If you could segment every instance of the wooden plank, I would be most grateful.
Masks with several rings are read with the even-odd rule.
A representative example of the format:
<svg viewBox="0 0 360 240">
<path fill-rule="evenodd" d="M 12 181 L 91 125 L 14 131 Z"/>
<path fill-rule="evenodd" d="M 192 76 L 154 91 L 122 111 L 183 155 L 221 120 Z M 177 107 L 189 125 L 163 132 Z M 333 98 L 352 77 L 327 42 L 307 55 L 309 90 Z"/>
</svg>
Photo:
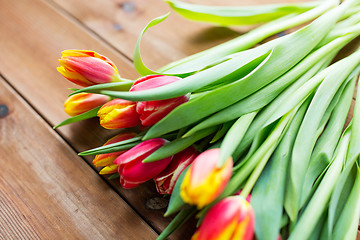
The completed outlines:
<svg viewBox="0 0 360 240">
<path fill-rule="evenodd" d="M 121 235 L 121 239 L 147 239 L 156 237 L 156 233 L 87 165 L 31 108 L 0 77 L 0 101 L 3 111 L 6 105 L 9 111 L 0 118 L 0 157 L 3 166 L 0 177 L 0 238 L 5 239 L 115 239 Z"/>
<path fill-rule="evenodd" d="M 116 63 L 123 77 L 134 78 L 138 75 L 133 69 L 130 62 L 120 54 L 113 51 L 93 35 L 46 3 L 40 0 L 31 1 L 31 5 L 27 0 L 20 0 L 16 1 L 0 1 L 0 32 L 5 34 L 0 34 L 0 72 L 10 83 L 37 111 L 52 127 L 67 117 L 63 110 L 63 102 L 70 91 L 66 89 L 75 86 L 63 78 L 56 70 L 58 64 L 57 60 L 60 56 L 60 52 L 64 49 L 91 49 L 104 54 Z M 162 216 L 166 208 L 166 199 L 156 193 L 153 183 L 144 184 L 133 190 L 124 190 L 119 185 L 118 180 L 109 181 L 114 187 L 139 214 L 159 232 L 166 227 L 170 220 Z M 84 122 L 63 127 L 57 130 L 66 140 L 78 152 L 101 145 L 111 136 L 118 132 L 106 130 L 98 126 L 98 120 L 93 119 Z M 180 239 L 189 238 L 193 231 L 187 229 L 174 234 L 173 239 Z M 159 200 L 161 204 L 150 204 Z M 88 157 L 86 161 L 91 162 L 92 158 Z"/>
<path fill-rule="evenodd" d="M 154 18 L 165 14 L 171 10 L 164 1 L 152 0 L 108 1 L 98 0 L 94 0 L 90 2 L 85 0 L 47 0 L 55 2 L 87 27 L 99 35 L 121 52 L 132 59 L 133 50 L 137 39 L 141 31 L 150 20 Z M 235 37 L 242 33 L 249 28 L 239 27 L 230 29 L 222 27 L 213 27 L 207 24 L 187 21 L 172 11 L 170 16 L 162 23 L 153 28 L 146 33 L 142 43 L 142 55 L 146 64 L 155 69 L 160 67 L 172 61 L 176 60 L 218 44 Z M 199 0 L 186 1 L 188 2 L 211 5 L 226 5 L 230 6 L 239 5 L 249 5 L 280 2 L 275 0 L 245 0 L 241 1 L 225 0 L 211 0 L 206 2 Z M 298 2 L 300 0 L 288 0 L 282 2 Z"/>
</svg>

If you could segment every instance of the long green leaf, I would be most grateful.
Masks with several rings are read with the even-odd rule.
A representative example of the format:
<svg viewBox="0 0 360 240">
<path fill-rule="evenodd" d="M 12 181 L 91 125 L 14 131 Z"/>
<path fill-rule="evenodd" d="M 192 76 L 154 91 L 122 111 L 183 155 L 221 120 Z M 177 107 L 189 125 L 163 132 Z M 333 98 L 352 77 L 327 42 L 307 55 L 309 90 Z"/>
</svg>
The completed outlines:
<svg viewBox="0 0 360 240">
<path fill-rule="evenodd" d="M 270 158 L 277 145 L 281 139 L 282 135 L 293 115 L 293 113 L 289 113 L 282 118 L 270 134 L 269 136 L 263 143 L 245 163 L 242 167 L 234 172 L 232 177 L 226 188 L 221 196 L 226 196 L 231 195 L 235 193 L 239 190 L 239 187 L 243 182 L 252 172 L 258 164 L 262 159 Z"/>
<path fill-rule="evenodd" d="M 141 140 L 142 136 L 138 136 L 136 137 L 122 141 L 115 143 L 114 143 L 99 147 L 79 153 L 79 155 L 83 156 L 88 155 L 94 155 L 104 153 L 108 153 L 112 151 L 114 149 L 118 147 L 123 147 L 124 145 L 126 149 L 127 146 L 132 146 L 132 144 L 136 143 L 136 144 Z"/>
<path fill-rule="evenodd" d="M 289 184 L 287 188 L 287 196 L 285 200 L 285 205 L 291 220 L 295 219 L 301 203 L 300 200 L 302 192 L 305 176 L 313 149 L 316 141 L 316 133 L 323 116 L 328 106 L 342 83 L 360 62 L 360 49 L 357 52 L 331 66 L 329 73 L 319 87 L 309 107 L 308 111 L 300 128 L 298 135 L 294 144 L 294 149 L 292 154 Z"/>
<path fill-rule="evenodd" d="M 330 63 L 331 60 L 341 48 L 354 38 L 356 35 L 351 35 L 353 36 L 348 35 L 335 40 L 323 47 L 308 56 L 287 73 L 265 87 L 246 98 L 212 115 L 201 122 L 190 130 L 186 135 L 190 135 L 195 132 L 204 128 L 217 125 L 224 122 L 237 118 L 244 114 L 258 110 L 270 102 L 282 92 L 282 91 L 296 80 L 296 83 L 285 92 L 295 91 L 322 68 Z M 294 93 L 287 93 L 290 96 Z"/>
<path fill-rule="evenodd" d="M 257 113 L 258 112 L 254 112 L 243 116 L 238 119 L 229 130 L 227 134 L 225 136 L 220 148 L 220 156 L 218 162 L 218 166 L 223 166 L 223 165 L 230 156 L 232 156 L 243 137 L 249 126 L 253 120 Z"/>
<path fill-rule="evenodd" d="M 219 59 L 223 59 L 227 56 L 237 52 L 245 50 L 251 47 L 272 35 L 307 22 L 319 16 L 330 8 L 336 6 L 335 1 L 325 1 L 320 6 L 296 16 L 286 16 L 264 25 L 234 39 L 206 50 L 179 60 L 169 64 L 159 70 L 158 69 L 158 74 L 169 74 L 181 76 L 186 76 L 190 74 L 207 68 L 219 62 Z M 139 38 L 134 53 L 134 64 L 141 70 L 138 70 L 145 74 L 155 72 L 147 68 L 141 59 L 140 52 L 140 45 L 141 39 L 144 33 L 149 27 L 151 25 L 153 26 L 162 21 L 155 18 L 155 22 L 151 22 L 142 33 Z"/>
<path fill-rule="evenodd" d="M 321 135 L 316 144 L 310 160 L 309 168 L 308 169 L 305 178 L 303 189 L 301 204 L 300 206 L 303 206 L 311 191 L 313 184 L 316 179 L 329 163 L 331 159 L 337 144 L 341 136 L 347 116 L 351 104 L 352 98 L 357 76 L 350 76 L 351 81 L 350 83 L 344 82 L 346 86 L 345 90 L 339 92 L 340 99 L 331 115 L 331 117 L 324 131 Z M 353 75 L 358 74 L 358 71 L 355 71 Z"/>
<path fill-rule="evenodd" d="M 255 214 L 255 229 L 257 240 L 275 240 L 280 232 L 281 224 L 281 220 L 283 212 L 283 207 L 284 195 L 286 180 L 288 165 L 290 158 L 293 143 L 308 105 L 304 103 L 296 114 L 287 131 L 271 159 L 261 175 L 254 188 L 251 195 L 251 204 L 253 207 Z"/>
<path fill-rule="evenodd" d="M 169 64 L 159 70 L 159 72 L 176 74 L 191 73 L 205 69 L 209 66 L 213 65 L 220 59 L 231 54 L 245 50 L 251 47 L 269 37 L 277 33 L 310 21 L 319 16 L 330 8 L 336 5 L 334 1 L 327 1 L 315 8 L 299 15 L 294 16 L 290 15 L 281 18 L 259 27 L 234 39 L 214 47 Z"/>
<path fill-rule="evenodd" d="M 133 81 L 126 81 L 122 82 L 114 82 L 110 83 L 100 84 L 95 85 L 76 90 L 70 94 L 69 95 L 69 96 L 80 93 L 84 92 L 93 93 L 100 93 L 101 90 L 105 90 L 122 91 L 128 91 L 131 87 L 133 85 Z"/>
<path fill-rule="evenodd" d="M 253 6 L 231 6 L 227 7 L 223 6 L 208 6 L 192 4 L 173 0 L 166 0 L 166 1 L 172 9 L 182 16 L 190 20 L 211 23 L 218 25 L 228 26 L 229 25 L 249 25 L 263 23 L 273 20 L 291 13 L 299 13 L 307 11 L 319 5 L 319 2 L 315 2 L 298 4 L 280 4 Z"/>
<path fill-rule="evenodd" d="M 216 127 L 212 127 L 198 132 L 198 133 L 188 137 L 175 139 L 175 140 L 166 144 L 154 152 L 145 159 L 143 161 L 144 163 L 157 161 L 167 157 L 175 154 L 185 149 L 193 144 L 199 140 L 215 132 L 217 129 Z"/>
<path fill-rule="evenodd" d="M 335 226 L 333 236 L 332 234 L 332 239 L 354 239 L 356 238 L 358 222 L 359 222 L 360 202 L 360 171 L 358 166 L 356 163 L 357 172 L 355 181 L 354 185 L 342 212 Z"/>
<path fill-rule="evenodd" d="M 315 227 L 317 222 L 323 214 L 329 203 L 330 198 L 341 172 L 343 161 L 346 157 L 346 153 L 348 148 L 350 137 L 350 131 L 346 131 L 344 135 L 340 141 L 338 148 L 335 154 L 330 166 L 324 176 L 318 188 L 309 202 L 299 220 L 295 226 L 294 230 L 290 233 L 289 240 L 300 240 L 307 239 L 310 235 Z"/>
<path fill-rule="evenodd" d="M 196 213 L 196 208 L 192 207 L 192 208 L 185 209 L 180 212 L 170 223 L 158 237 L 156 240 L 164 240 L 168 238 L 173 232 L 181 226 Z"/>
<path fill-rule="evenodd" d="M 210 143 L 214 143 L 221 139 L 228 131 L 234 123 L 236 121 L 231 121 L 227 122 L 223 124 L 222 125 L 219 131 L 216 132 L 216 133 L 210 142 Z M 185 137 L 185 136 L 186 135 L 182 136 Z"/>
<path fill-rule="evenodd" d="M 341 174 L 330 200 L 328 214 L 327 225 L 324 229 L 322 234 L 324 239 L 329 239 L 333 232 L 335 224 L 339 218 L 340 215 L 343 210 L 347 200 L 354 185 L 355 179 L 357 174 L 357 170 L 354 164 L 352 165 L 347 165 Z"/>
<path fill-rule="evenodd" d="M 243 62 L 248 62 L 252 59 L 258 58 L 272 51 L 270 59 L 264 64 L 251 74 L 242 79 L 233 85 L 229 84 L 225 89 L 219 88 L 220 93 L 224 91 L 228 92 L 230 87 L 234 92 L 239 94 L 238 88 L 243 88 L 244 82 L 251 82 L 252 79 L 259 78 L 255 83 L 247 85 L 248 88 L 257 90 L 262 87 L 271 82 L 277 77 L 284 73 L 298 62 L 311 51 L 330 30 L 335 24 L 337 20 L 343 13 L 346 9 L 347 4 L 342 4 L 341 6 L 326 13 L 313 22 L 309 25 L 294 33 L 281 38 L 276 39 L 253 49 L 238 53 L 232 56 L 232 59 L 184 79 L 183 81 L 177 81 L 173 83 L 156 88 L 147 90 L 128 93 L 117 93 L 109 91 L 102 92 L 115 97 L 136 101 L 151 100 L 158 100 L 171 98 L 183 95 L 196 90 L 230 74 L 229 70 L 235 71 Z M 218 65 L 226 66 L 220 73 L 218 71 Z M 184 85 L 184 82 L 188 83 L 189 78 L 195 81 L 190 81 L 189 85 Z M 191 102 L 204 98 L 200 97 Z M 244 97 L 249 94 L 245 92 Z M 272 67 L 276 65 L 276 70 Z M 231 64 L 228 63 L 230 60 Z"/>
<path fill-rule="evenodd" d="M 186 126 L 197 121 L 234 103 L 250 95 L 271 82 L 287 71 L 297 63 L 312 50 L 321 39 L 330 29 L 334 24 L 338 16 L 339 18 L 345 9 L 340 7 L 331 12 L 326 13 L 308 26 L 282 39 L 281 43 L 275 46 L 266 62 L 265 62 L 251 74 L 240 80 L 219 88 L 180 106 L 152 127 L 146 134 L 145 139 L 149 139 Z"/>
<path fill-rule="evenodd" d="M 52 128 L 55 129 L 62 126 L 73 123 L 87 119 L 92 118 L 97 116 L 97 113 L 100 108 L 101 107 L 96 107 L 98 108 L 95 108 L 79 115 L 69 118 L 63 121 L 57 125 Z"/>
<path fill-rule="evenodd" d="M 141 39 L 144 34 L 147 30 L 147 29 L 160 23 L 166 19 L 169 15 L 171 13 L 167 13 L 166 15 L 161 16 L 154 19 L 144 28 L 139 37 L 136 44 L 133 56 L 133 61 L 135 69 L 142 75 L 149 75 L 158 74 L 145 66 L 141 58 L 140 51 L 140 45 Z"/>
</svg>

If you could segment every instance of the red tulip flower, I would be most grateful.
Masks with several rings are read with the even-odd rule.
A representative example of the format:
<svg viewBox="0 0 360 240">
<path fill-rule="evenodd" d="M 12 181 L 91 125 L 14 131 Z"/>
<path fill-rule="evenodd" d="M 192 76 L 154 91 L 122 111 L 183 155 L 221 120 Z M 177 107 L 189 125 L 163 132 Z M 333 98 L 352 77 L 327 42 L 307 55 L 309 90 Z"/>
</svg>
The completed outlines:
<svg viewBox="0 0 360 240">
<path fill-rule="evenodd" d="M 141 162 L 151 154 L 162 146 L 167 143 L 167 140 L 160 138 L 155 138 L 143 142 L 130 149 L 124 153 L 117 157 L 114 163 L 118 165 L 118 172 L 120 176 L 120 182 L 123 188 L 133 188 L 144 182 L 145 182 L 153 178 L 162 172 L 171 162 L 172 156 L 154 162 L 146 163 Z"/>
<path fill-rule="evenodd" d="M 182 172 L 191 164 L 198 154 L 194 147 L 190 147 L 186 149 L 174 155 L 174 156 L 171 162 L 167 168 L 157 176 L 154 179 L 158 193 L 163 194 L 171 194 L 173 190 L 177 180 Z"/>
<path fill-rule="evenodd" d="M 159 121 L 172 111 L 173 109 L 189 100 L 189 96 L 187 95 L 165 100 L 150 101 L 138 102 L 137 105 L 136 110 L 140 115 L 140 119 L 143 126 L 148 126 L 153 125 Z M 158 87 L 175 82 L 181 80 L 181 78 L 173 76 L 155 75 L 151 75 L 139 79 L 135 81 L 133 85 L 130 89 L 130 91 L 140 91 Z"/>
</svg>

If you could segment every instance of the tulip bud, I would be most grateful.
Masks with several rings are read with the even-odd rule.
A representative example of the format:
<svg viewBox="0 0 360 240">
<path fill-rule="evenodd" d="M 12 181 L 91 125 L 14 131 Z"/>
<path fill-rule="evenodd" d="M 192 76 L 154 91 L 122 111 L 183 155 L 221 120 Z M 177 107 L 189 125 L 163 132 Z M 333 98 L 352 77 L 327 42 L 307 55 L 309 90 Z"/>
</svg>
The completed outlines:
<svg viewBox="0 0 360 240">
<path fill-rule="evenodd" d="M 115 99 L 108 102 L 102 106 L 99 110 L 97 115 L 100 119 L 100 125 L 105 128 L 108 129 L 126 128 L 138 126 L 140 123 L 139 115 L 136 111 L 136 103 L 131 101 L 120 99 Z"/>
<path fill-rule="evenodd" d="M 137 105 L 136 110 L 140 115 L 140 119 L 143 126 L 149 126 L 155 124 L 163 118 L 173 110 L 173 109 L 189 100 L 189 95 L 182 96 L 170 99 L 153 101 L 138 102 Z M 175 82 L 176 81 L 181 80 L 181 78 L 173 76 L 155 75 L 151 75 L 139 79 L 135 81 L 133 85 L 130 89 L 130 91 L 140 91 L 158 87 Z"/>
<path fill-rule="evenodd" d="M 101 175 L 116 173 L 118 168 L 119 167 L 115 164 L 111 164 L 111 165 L 106 166 L 103 168 L 102 169 L 99 173 Z"/>
<path fill-rule="evenodd" d="M 206 151 L 200 154 L 194 161 L 189 169 L 186 173 L 183 181 L 181 187 L 180 195 L 185 202 L 191 204 L 196 205 L 199 209 L 210 203 L 214 200 L 219 196 L 226 186 L 231 176 L 232 172 L 232 160 L 231 156 L 221 168 L 217 167 L 218 160 L 220 156 L 220 148 L 214 148 Z"/>
<path fill-rule="evenodd" d="M 186 149 L 174 155 L 174 156 L 171 162 L 167 168 L 157 176 L 154 179 L 158 193 L 163 194 L 171 194 L 174 188 L 176 182 L 182 172 L 191 164 L 198 154 L 195 149 L 194 147 L 190 147 Z"/>
<path fill-rule="evenodd" d="M 116 152 L 104 154 L 100 154 L 96 155 L 93 161 L 93 163 L 96 167 L 100 167 L 109 166 L 109 165 L 114 164 L 114 162 L 117 157 L 125 151 L 119 151 L 121 152 Z M 129 139 L 134 138 L 137 134 L 135 133 L 130 132 L 126 133 L 122 133 L 115 136 L 107 141 L 103 146 L 123 141 Z"/>
<path fill-rule="evenodd" d="M 62 52 L 62 56 L 59 60 L 61 66 L 56 69 L 66 78 L 77 85 L 85 87 L 97 84 L 113 82 L 118 81 L 120 77 L 117 69 L 113 62 L 109 59 L 95 52 L 86 50 L 66 50 Z"/>
<path fill-rule="evenodd" d="M 66 100 L 64 104 L 65 110 L 66 113 L 71 116 L 75 116 L 86 112 L 90 110 L 100 106 L 104 104 L 110 100 L 111 99 L 107 96 L 99 94 L 85 93 L 79 93 L 71 96 Z"/>
<path fill-rule="evenodd" d="M 239 196 L 232 196 L 224 199 L 219 202 L 210 209 L 206 215 L 199 228 L 195 233 L 192 238 L 192 240 L 233 240 L 238 239 L 245 240 L 249 240 L 253 239 L 255 219 L 253 210 L 250 204 L 246 200 Z"/>
<path fill-rule="evenodd" d="M 132 188 L 155 177 L 167 167 L 171 161 L 172 156 L 154 162 L 146 163 L 141 162 L 151 154 L 162 146 L 167 143 L 167 140 L 159 138 L 155 138 L 143 142 L 130 149 L 124 153 L 117 157 L 114 163 L 118 165 L 118 172 L 120 176 L 120 182 L 123 188 Z"/>
</svg>

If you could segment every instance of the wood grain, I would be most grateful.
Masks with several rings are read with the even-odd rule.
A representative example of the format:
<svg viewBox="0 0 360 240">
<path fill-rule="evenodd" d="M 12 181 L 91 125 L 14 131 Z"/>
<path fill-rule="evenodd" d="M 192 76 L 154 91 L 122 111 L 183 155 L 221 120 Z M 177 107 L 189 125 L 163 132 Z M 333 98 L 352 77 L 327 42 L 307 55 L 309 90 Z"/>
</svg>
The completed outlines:
<svg viewBox="0 0 360 240">
<path fill-rule="evenodd" d="M 121 235 L 121 239 L 155 239 L 156 233 L 85 163 L 76 154 L 13 90 L 0 77 L 0 104 L 8 106 L 9 110 L 8 114 L 0 119 L 0 158 L 3 166 L 0 177 L 0 238 L 7 239 L 115 239 Z"/>
<path fill-rule="evenodd" d="M 37 119 L 43 127 L 51 131 L 41 117 L 52 127 L 67 117 L 63 111 L 62 104 L 69 92 L 67 88 L 75 86 L 63 79 L 55 69 L 58 65 L 57 60 L 60 56 L 60 51 L 70 48 L 91 49 L 106 55 L 116 63 L 123 77 L 135 79 L 138 75 L 133 69 L 130 61 L 138 34 L 150 19 L 166 13 L 170 9 L 160 0 L 94 0 L 90 1 L 80 0 L 18 0 L 14 1 L 0 0 L 0 72 L 37 112 Z M 169 62 L 209 47 L 241 34 L 243 28 L 230 29 L 189 22 L 173 14 L 165 22 L 152 29 L 146 34 L 142 47 L 142 52 L 146 63 L 154 69 Z M 26 192 L 15 178 L 20 171 L 14 168 L 10 170 L 14 182 L 2 181 L 0 193 L 6 192 L 0 196 L 0 230 L 4 226 L 10 230 L 4 233 L 5 238 L 11 234 L 28 235 L 35 239 L 53 237 L 54 235 L 39 235 L 36 229 L 47 229 L 47 220 L 58 221 L 55 226 L 70 226 L 70 217 L 59 219 L 52 217 L 42 221 L 44 213 L 35 214 L 31 210 L 40 207 L 32 200 L 16 200 L 18 192 Z M 132 190 L 123 190 L 116 179 L 109 182 L 119 194 L 151 225 L 159 232 L 166 227 L 169 220 L 162 217 L 167 199 L 156 194 L 154 185 L 150 182 Z M 117 132 L 102 129 L 98 125 L 97 118 L 57 129 L 58 133 L 78 152 L 100 145 Z M 96 230 L 88 228 L 93 223 L 86 219 L 89 209 L 95 212 L 104 209 L 91 205 L 91 208 L 81 209 L 81 215 L 75 218 L 81 222 L 75 226 L 92 233 Z M 84 200 L 86 203 L 89 193 L 84 190 L 77 191 L 67 185 L 71 190 L 58 196 L 70 198 L 67 202 Z M 97 184 L 103 186 L 104 179 L 91 172 L 89 166 L 85 165 L 79 170 L 92 173 L 81 181 L 87 184 Z M 206 4 L 239 4 L 273 2 L 265 0 L 224 1 L 212 0 Z M 171 239 L 189 239 L 194 227 L 186 226 L 181 230 L 175 233 Z M 112 226 L 122 224 L 115 211 L 106 211 L 108 219 L 103 222 Z M 37 147 L 40 152 L 30 156 L 37 159 L 43 159 L 42 151 L 48 151 L 48 140 L 39 140 Z M 61 172 L 70 178 L 78 172 L 72 164 L 70 170 L 59 163 L 59 157 L 55 162 L 66 169 L 59 168 Z M 106 192 L 111 192 L 112 199 L 105 199 L 109 195 L 100 193 L 105 196 L 95 196 L 112 205 L 119 197 L 108 187 Z M 58 147 L 68 149 L 59 137 L 53 132 L 52 144 L 58 143 Z M 53 194 L 48 198 L 52 201 L 46 206 L 64 206 Z M 44 161 L 37 164 L 30 163 L 30 171 L 39 169 L 42 163 L 47 171 L 49 166 Z M 29 188 L 35 186 L 36 194 L 38 183 L 41 187 L 41 180 L 29 182 L 22 178 Z M 22 122 L 18 121 L 11 131 L 22 132 Z M 84 164 L 82 160 L 72 153 L 66 153 L 72 160 Z M 17 163 L 25 156 L 14 155 Z M 12 153 L 8 151 L 0 156 L 11 156 Z M 41 139 L 41 134 L 36 131 L 36 138 Z M 70 211 L 76 212 L 76 208 L 71 205 Z M 153 234 L 144 239 L 152 239 L 156 235 Z M 128 208 L 127 204 L 123 202 L 121 207 Z M 4 224 L 9 221 L 14 224 L 10 226 Z M 0 122 L 0 134 L 4 130 Z M 24 146 L 24 151 L 29 150 L 29 146 Z M 91 162 L 93 158 L 89 157 L 85 160 Z M 200 3 L 199 0 L 188 1 Z M 120 233 L 122 228 L 115 233 Z"/>
<path fill-rule="evenodd" d="M 63 110 L 63 102 L 70 91 L 66 88 L 77 87 L 64 79 L 56 70 L 58 63 L 57 59 L 61 56 L 60 52 L 64 49 L 91 49 L 106 55 L 115 62 L 123 76 L 129 78 L 134 78 L 138 75 L 133 69 L 130 62 L 120 54 L 115 52 L 76 22 L 69 19 L 44 1 L 38 0 L 30 1 L 26 0 L 8 1 L 0 0 L 0 32 L 5 34 L 0 34 L 0 72 L 9 82 L 52 127 L 68 117 Z M 156 192 L 154 185 L 150 182 L 132 190 L 121 189 L 117 180 L 109 181 L 121 196 L 125 198 L 128 203 L 137 210 L 140 215 L 158 231 L 162 231 L 168 224 L 171 219 L 163 217 L 165 206 L 160 209 L 151 208 L 148 202 L 155 198 L 163 199 Z M 102 145 L 110 136 L 115 135 L 118 131 L 110 131 L 99 127 L 97 118 L 64 127 L 57 130 L 75 150 L 79 152 Z M 194 229 L 190 228 L 185 231 L 180 231 L 173 235 L 172 239 L 180 239 L 189 238 Z M 88 156 L 87 161 L 92 163 L 92 158 Z"/>
</svg>

